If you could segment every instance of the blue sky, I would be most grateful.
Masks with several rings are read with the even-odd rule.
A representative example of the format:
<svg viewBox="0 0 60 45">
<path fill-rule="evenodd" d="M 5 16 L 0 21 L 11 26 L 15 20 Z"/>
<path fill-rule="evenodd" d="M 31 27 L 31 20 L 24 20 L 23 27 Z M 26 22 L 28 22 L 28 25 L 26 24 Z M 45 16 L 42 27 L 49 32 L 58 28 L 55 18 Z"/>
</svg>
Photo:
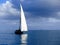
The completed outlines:
<svg viewBox="0 0 60 45">
<path fill-rule="evenodd" d="M 45 30 L 60 30 L 60 0 L 0 0 L 0 30 L 4 31 L 5 30 L 10 30 L 8 31 L 18 29 L 19 23 L 20 9 L 20 5 L 19 7 L 20 3 L 21 3 L 23 7 L 25 14 L 28 26 L 28 29 L 31 30 L 37 30 L 35 29 L 40 30 L 40 29 Z"/>
</svg>

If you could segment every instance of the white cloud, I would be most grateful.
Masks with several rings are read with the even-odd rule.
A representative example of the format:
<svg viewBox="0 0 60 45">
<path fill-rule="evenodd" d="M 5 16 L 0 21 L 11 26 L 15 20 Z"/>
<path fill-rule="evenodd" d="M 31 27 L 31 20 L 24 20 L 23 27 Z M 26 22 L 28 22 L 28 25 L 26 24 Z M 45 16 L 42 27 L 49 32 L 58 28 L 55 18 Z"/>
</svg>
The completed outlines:
<svg viewBox="0 0 60 45">
<path fill-rule="evenodd" d="M 60 16 L 60 11 L 56 13 L 58 14 L 56 15 Z"/>
<path fill-rule="evenodd" d="M 7 1 L 4 3 L 0 4 L 0 25 L 1 23 L 4 24 L 2 23 L 13 25 L 11 24 L 15 25 L 18 24 L 18 20 L 13 21 L 11 20 L 5 20 L 2 18 L 8 17 L 10 14 L 11 16 L 14 15 L 15 16 L 20 14 L 20 13 L 17 9 L 13 8 L 13 4 L 8 1 Z"/>
<path fill-rule="evenodd" d="M 55 22 L 60 22 L 60 19 L 53 18 L 49 18 L 48 22 L 57 23 Z"/>
<path fill-rule="evenodd" d="M 20 12 L 16 9 L 12 7 L 14 5 L 8 1 L 5 2 L 7 3 L 4 3 L 0 4 L 0 18 L 2 15 L 2 17 L 10 15 L 18 15 L 19 13 Z"/>
<path fill-rule="evenodd" d="M 47 0 L 48 4 L 52 6 L 56 6 L 56 7 L 60 6 L 60 0 Z"/>
<path fill-rule="evenodd" d="M 55 18 L 49 18 L 40 17 L 36 18 L 26 20 L 28 21 L 29 30 L 30 29 L 43 29 L 46 30 L 44 29 L 49 30 L 53 30 L 60 29 L 59 26 L 60 28 L 60 20 Z"/>
<path fill-rule="evenodd" d="M 24 2 L 24 0 L 19 0 L 22 2 Z"/>
<path fill-rule="evenodd" d="M 53 8 L 58 7 L 60 6 L 60 0 L 35 0 L 31 1 L 33 0 L 30 1 L 33 6 L 38 6 L 41 7 L 48 6 L 46 7 L 50 6 L 48 7 L 55 7 Z M 27 1 L 26 2 L 27 4 Z M 35 4 L 36 5 L 34 5 L 34 4 Z"/>
</svg>

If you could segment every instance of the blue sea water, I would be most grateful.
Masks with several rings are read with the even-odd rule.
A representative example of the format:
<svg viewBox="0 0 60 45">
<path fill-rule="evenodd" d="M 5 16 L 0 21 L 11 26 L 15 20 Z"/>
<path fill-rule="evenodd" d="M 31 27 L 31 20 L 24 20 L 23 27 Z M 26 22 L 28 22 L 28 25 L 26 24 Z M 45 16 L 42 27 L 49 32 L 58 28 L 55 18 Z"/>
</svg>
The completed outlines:
<svg viewBox="0 0 60 45">
<path fill-rule="evenodd" d="M 60 30 L 36 30 L 32 31 L 28 31 L 28 33 L 20 35 L 17 35 L 13 33 L 0 33 L 0 45 L 60 45 Z"/>
</svg>

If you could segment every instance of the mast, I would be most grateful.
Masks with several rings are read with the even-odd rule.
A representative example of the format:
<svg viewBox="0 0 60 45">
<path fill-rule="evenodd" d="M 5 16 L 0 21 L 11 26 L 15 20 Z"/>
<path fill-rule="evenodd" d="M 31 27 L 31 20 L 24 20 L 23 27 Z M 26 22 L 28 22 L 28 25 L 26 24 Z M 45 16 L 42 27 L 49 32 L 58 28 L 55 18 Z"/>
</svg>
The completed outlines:
<svg viewBox="0 0 60 45">
<path fill-rule="evenodd" d="M 21 30 L 21 16 L 19 16 L 20 17 L 20 20 L 19 20 L 19 30 Z M 21 4 L 20 4 L 20 7 L 21 7 Z M 20 13 L 21 13 L 21 12 Z M 21 15 L 21 14 L 20 14 Z"/>
</svg>

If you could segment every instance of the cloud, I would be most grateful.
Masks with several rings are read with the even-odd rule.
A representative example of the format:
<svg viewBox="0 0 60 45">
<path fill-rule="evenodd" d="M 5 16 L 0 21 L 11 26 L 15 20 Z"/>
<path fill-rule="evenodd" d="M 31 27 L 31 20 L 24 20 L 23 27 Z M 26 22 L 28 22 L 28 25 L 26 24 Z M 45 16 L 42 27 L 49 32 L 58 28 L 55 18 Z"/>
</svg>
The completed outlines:
<svg viewBox="0 0 60 45">
<path fill-rule="evenodd" d="M 30 3 L 34 6 L 42 6 L 42 5 L 45 6 L 43 5 L 47 6 L 45 5 L 53 6 L 51 5 L 56 6 L 60 4 L 60 0 L 25 0 L 27 4 L 29 2 L 27 1 L 32 2 Z M 36 5 L 34 5 L 34 4 L 35 4 Z M 39 5 L 37 5 L 37 4 L 38 4 Z"/>
<path fill-rule="evenodd" d="M 60 25 L 60 19 L 53 18 L 49 18 L 39 17 L 41 18 L 37 18 L 29 19 L 28 22 L 28 28 L 34 30 L 32 29 L 37 30 L 41 30 L 39 29 L 44 30 L 59 30 L 60 28 L 59 29 Z"/>
<path fill-rule="evenodd" d="M 13 5 L 13 7 L 19 10 L 20 10 L 20 0 L 12 0 L 14 1 L 11 0 L 10 1 Z"/>
<path fill-rule="evenodd" d="M 24 0 L 20 0 L 20 2 L 24 2 Z"/>
<path fill-rule="evenodd" d="M 7 2 L 5 3 L 0 4 L 0 16 L 3 20 L 3 18 L 6 19 L 10 19 L 8 18 L 13 19 L 15 18 L 13 17 L 17 18 L 16 17 L 18 18 L 18 15 L 21 13 L 15 8 L 13 8 L 13 4 L 9 1 L 5 1 Z"/>
<path fill-rule="evenodd" d="M 60 28 L 60 4 L 59 6 L 60 2 L 59 0 L 21 0 L 22 2 L 21 3 L 23 7 L 27 21 L 28 27 L 30 29 L 60 29 L 59 26 Z M 19 9 L 20 11 L 20 0 L 12 0 L 14 1 L 10 0 L 10 1 L 6 1 L 5 3 L 0 4 L 0 19 L 2 19 L 2 22 L 1 20 L 0 25 L 3 21 L 4 23 L 5 21 L 6 25 L 15 25 L 15 26 L 19 24 L 19 20 L 20 16 L 19 18 L 20 13 Z"/>
<path fill-rule="evenodd" d="M 1 28 L 2 26 L 3 28 L 0 29 L 4 30 L 3 29 L 4 28 L 5 29 L 7 26 L 9 28 L 10 27 L 17 27 L 18 29 L 19 22 L 20 16 L 19 18 L 20 12 L 17 8 L 12 7 L 14 6 L 10 1 L 6 1 L 6 2 L 0 4 L 0 24 Z M 5 28 L 4 27 L 4 24 L 6 27 Z M 12 28 L 12 29 L 13 29 L 14 28 Z"/>
<path fill-rule="evenodd" d="M 60 12 L 60 4 L 59 6 L 60 2 L 59 0 L 25 0 L 23 4 L 22 2 L 24 10 L 25 11 L 31 13 L 33 17 L 40 17 L 38 16 L 43 17 L 49 18 L 47 17 L 51 18 L 49 17 L 58 18 L 58 16 L 57 12 Z"/>
</svg>

